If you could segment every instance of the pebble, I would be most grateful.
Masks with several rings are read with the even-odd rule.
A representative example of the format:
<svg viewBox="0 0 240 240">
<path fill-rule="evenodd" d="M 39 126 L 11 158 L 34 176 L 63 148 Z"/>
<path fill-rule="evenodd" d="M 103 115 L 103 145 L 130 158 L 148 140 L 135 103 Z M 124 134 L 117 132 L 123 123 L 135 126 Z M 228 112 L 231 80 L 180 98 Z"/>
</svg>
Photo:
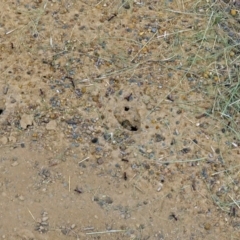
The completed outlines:
<svg viewBox="0 0 240 240">
<path fill-rule="evenodd" d="M 10 142 L 15 143 L 16 143 L 17 140 L 16 137 L 12 136 L 10 136 L 9 139 Z"/>
<path fill-rule="evenodd" d="M 22 129 L 27 129 L 27 127 L 33 125 L 33 121 L 34 119 L 33 115 L 22 114 L 24 115 L 21 116 L 20 125 Z"/>
<path fill-rule="evenodd" d="M 210 230 L 211 228 L 211 224 L 209 223 L 205 223 L 204 226 L 205 231 L 206 230 Z"/>
<path fill-rule="evenodd" d="M 10 102 L 13 103 L 17 102 L 16 101 L 16 99 L 15 98 L 11 96 L 10 98 Z"/>
<path fill-rule="evenodd" d="M 236 9 L 232 9 L 231 8 L 230 13 L 232 16 L 236 16 L 237 14 L 237 10 Z"/>
<path fill-rule="evenodd" d="M 18 165 L 19 163 L 16 161 L 12 163 L 11 166 L 14 167 Z"/>
<path fill-rule="evenodd" d="M 64 229 L 61 229 L 61 231 L 63 235 L 67 235 L 68 234 L 68 230 L 66 228 L 62 228 Z"/>
<path fill-rule="evenodd" d="M 43 221 L 39 218 L 37 218 L 36 221 L 37 223 L 41 223 Z"/>
<path fill-rule="evenodd" d="M 51 120 L 46 126 L 46 129 L 49 130 L 56 130 L 57 126 L 57 122 L 55 120 Z"/>
<path fill-rule="evenodd" d="M 45 222 L 50 218 L 46 216 L 44 217 L 42 217 L 42 222 Z"/>
<path fill-rule="evenodd" d="M 44 217 L 48 215 L 48 212 L 44 212 L 46 211 L 42 212 L 42 216 Z"/>
<path fill-rule="evenodd" d="M 17 198 L 19 198 L 19 200 L 24 201 L 26 199 L 21 195 Z"/>
<path fill-rule="evenodd" d="M 104 162 L 102 158 L 98 158 L 100 159 L 97 159 L 97 163 L 100 165 L 104 163 L 102 162 Z"/>
<path fill-rule="evenodd" d="M 4 145 L 8 143 L 8 138 L 5 136 L 4 136 L 0 139 L 0 143 Z"/>
<path fill-rule="evenodd" d="M 6 95 L 8 91 L 9 87 L 10 86 L 6 85 L 3 87 L 3 94 L 5 94 Z"/>
<path fill-rule="evenodd" d="M 33 141 L 37 141 L 38 137 L 38 132 L 37 134 L 36 132 L 32 134 L 32 139 Z"/>
<path fill-rule="evenodd" d="M 130 5 L 129 2 L 125 1 L 123 1 L 123 7 L 126 9 L 130 9 Z"/>
<path fill-rule="evenodd" d="M 161 183 L 158 184 L 157 192 L 160 192 L 163 186 L 163 184 Z"/>
<path fill-rule="evenodd" d="M 48 226 L 49 225 L 48 222 L 46 222 L 42 221 L 41 224 L 43 226 Z"/>
<path fill-rule="evenodd" d="M 232 51 L 229 53 L 230 57 L 234 57 L 235 55 L 236 54 Z"/>
</svg>

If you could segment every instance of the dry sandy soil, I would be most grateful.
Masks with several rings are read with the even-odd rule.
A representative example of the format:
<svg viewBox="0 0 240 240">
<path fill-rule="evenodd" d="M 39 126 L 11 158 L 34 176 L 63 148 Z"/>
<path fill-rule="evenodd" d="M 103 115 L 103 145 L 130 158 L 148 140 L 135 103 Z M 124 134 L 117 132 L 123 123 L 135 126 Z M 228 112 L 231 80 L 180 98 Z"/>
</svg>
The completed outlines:
<svg viewBox="0 0 240 240">
<path fill-rule="evenodd" d="M 123 239 L 141 240 L 154 239 L 158 240 L 187 239 L 240 239 L 240 212 L 239 165 L 240 161 L 239 114 L 234 115 L 231 122 L 224 119 L 224 114 L 219 114 L 216 97 L 220 92 L 219 87 L 231 75 L 232 82 L 223 86 L 229 88 L 237 78 L 239 36 L 231 26 L 239 20 L 239 1 L 194 1 L 142 0 L 136 1 L 82 0 L 1 0 L 0 17 L 0 47 L 1 51 L 0 106 L 0 239 L 48 240 L 55 239 Z M 229 37 L 233 42 L 223 42 Z"/>
</svg>

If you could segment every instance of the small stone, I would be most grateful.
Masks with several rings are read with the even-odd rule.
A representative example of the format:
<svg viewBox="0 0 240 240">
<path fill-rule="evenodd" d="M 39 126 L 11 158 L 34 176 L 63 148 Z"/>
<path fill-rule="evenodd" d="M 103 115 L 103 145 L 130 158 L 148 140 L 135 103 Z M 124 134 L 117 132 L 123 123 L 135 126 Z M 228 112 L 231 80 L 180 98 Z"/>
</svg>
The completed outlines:
<svg viewBox="0 0 240 240">
<path fill-rule="evenodd" d="M 41 232 L 45 230 L 43 226 L 40 226 L 39 229 L 40 233 Z"/>
<path fill-rule="evenodd" d="M 128 1 L 124 0 L 122 0 L 123 6 L 125 9 L 130 9 L 130 5 Z"/>
<path fill-rule="evenodd" d="M 17 140 L 16 137 L 12 136 L 10 136 L 9 139 L 10 142 L 15 143 L 16 143 Z"/>
<path fill-rule="evenodd" d="M 42 221 L 41 224 L 43 226 L 48 226 L 49 225 L 48 222 L 46 222 Z"/>
<path fill-rule="evenodd" d="M 15 98 L 11 96 L 10 99 L 10 103 L 15 103 L 16 101 L 16 99 Z"/>
<path fill-rule="evenodd" d="M 204 226 L 205 231 L 206 230 L 210 230 L 211 228 L 211 224 L 209 223 L 205 223 Z"/>
<path fill-rule="evenodd" d="M 73 224 L 71 225 L 71 229 L 73 229 L 77 226 L 74 224 Z"/>
<path fill-rule="evenodd" d="M 64 228 L 61 230 L 62 234 L 67 235 L 69 231 L 65 228 Z"/>
<path fill-rule="evenodd" d="M 236 54 L 232 51 L 230 51 L 229 55 L 231 56 L 229 57 L 234 57 L 235 55 Z"/>
<path fill-rule="evenodd" d="M 97 163 L 100 165 L 104 163 L 102 162 L 104 162 L 102 158 L 98 158 L 100 159 L 97 159 Z"/>
<path fill-rule="evenodd" d="M 5 136 L 4 136 L 0 139 L 0 143 L 4 145 L 8 143 L 8 138 Z"/>
<path fill-rule="evenodd" d="M 163 184 L 161 183 L 158 184 L 157 192 L 160 192 L 163 186 Z"/>
<path fill-rule="evenodd" d="M 17 198 L 19 198 L 19 200 L 24 201 L 26 199 L 21 195 Z"/>
<path fill-rule="evenodd" d="M 56 130 L 57 124 L 58 123 L 54 120 L 52 120 L 46 125 L 46 129 L 49 130 Z"/>
<path fill-rule="evenodd" d="M 231 8 L 230 13 L 232 16 L 236 16 L 237 14 L 237 10 L 236 9 L 232 9 Z"/>
<path fill-rule="evenodd" d="M 58 115 L 56 113 L 52 113 L 51 112 L 50 117 L 52 120 L 56 119 Z"/>
<path fill-rule="evenodd" d="M 38 132 L 37 134 L 36 132 L 32 134 L 32 139 L 33 141 L 37 141 L 38 137 Z"/>
<path fill-rule="evenodd" d="M 105 202 L 108 204 L 112 204 L 113 202 L 112 198 L 108 197 L 106 197 Z"/>
<path fill-rule="evenodd" d="M 27 127 L 33 125 L 33 121 L 34 119 L 33 115 L 31 115 L 23 114 L 20 121 L 20 125 L 22 129 L 27 129 Z"/>
<path fill-rule="evenodd" d="M 49 217 L 45 216 L 46 217 L 42 217 L 42 222 L 44 222 L 48 221 Z"/>
<path fill-rule="evenodd" d="M 165 140 L 165 137 L 160 134 L 155 134 L 155 142 L 160 142 Z"/>
<path fill-rule="evenodd" d="M 40 224 L 42 222 L 40 218 L 37 218 L 36 221 L 36 223 Z"/>
<path fill-rule="evenodd" d="M 3 94 L 5 94 L 6 95 L 8 91 L 9 87 L 10 86 L 6 85 L 3 87 Z"/>
<path fill-rule="evenodd" d="M 18 165 L 19 163 L 16 161 L 15 161 L 10 165 L 14 167 Z"/>
</svg>

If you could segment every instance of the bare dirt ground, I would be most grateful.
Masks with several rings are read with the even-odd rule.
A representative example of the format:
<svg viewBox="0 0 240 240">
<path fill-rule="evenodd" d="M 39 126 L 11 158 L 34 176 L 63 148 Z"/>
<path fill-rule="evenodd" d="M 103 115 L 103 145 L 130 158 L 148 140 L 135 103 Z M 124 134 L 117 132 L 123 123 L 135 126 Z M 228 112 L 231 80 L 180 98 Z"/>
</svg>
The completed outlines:
<svg viewBox="0 0 240 240">
<path fill-rule="evenodd" d="M 0 239 L 48 240 L 55 239 L 128 239 L 141 240 L 154 239 L 158 240 L 187 239 L 240 239 L 240 209 L 239 166 L 240 162 L 239 111 L 239 93 L 239 15 L 240 1 L 164 1 L 64 0 L 11 0 L 2 0 L 0 11 L 0 47 L 1 51 L 0 108 Z M 224 99 L 228 103 L 222 111 Z"/>
</svg>

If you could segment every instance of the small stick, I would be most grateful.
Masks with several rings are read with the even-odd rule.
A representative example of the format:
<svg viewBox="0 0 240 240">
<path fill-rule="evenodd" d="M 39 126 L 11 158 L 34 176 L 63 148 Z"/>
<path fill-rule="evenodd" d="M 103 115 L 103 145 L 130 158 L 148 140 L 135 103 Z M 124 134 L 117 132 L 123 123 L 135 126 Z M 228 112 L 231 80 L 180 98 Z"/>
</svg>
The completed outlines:
<svg viewBox="0 0 240 240">
<path fill-rule="evenodd" d="M 169 9 L 164 9 L 167 11 L 180 14 L 192 15 L 203 16 L 205 16 L 203 14 L 199 14 L 187 12 L 177 11 Z"/>
<path fill-rule="evenodd" d="M 144 43 L 144 45 L 138 52 L 131 60 L 131 62 L 135 59 L 144 48 L 145 47 L 149 44 L 152 39 L 157 35 L 158 31 L 157 30 L 155 34 L 153 34 L 153 35 L 145 45 Z"/>
<path fill-rule="evenodd" d="M 53 49 L 53 41 L 51 36 L 50 39 L 50 45 Z"/>
<path fill-rule="evenodd" d="M 231 167 L 230 168 L 214 173 L 210 175 L 213 176 L 220 174 L 221 173 L 222 173 L 232 170 L 238 167 L 240 167 L 240 165 L 235 165 L 237 166 Z"/>
<path fill-rule="evenodd" d="M 89 159 L 89 157 L 84 158 L 86 159 L 81 160 L 78 164 L 79 164 Z"/>
<path fill-rule="evenodd" d="M 131 178 L 130 182 L 138 175 L 136 174 Z"/>
<path fill-rule="evenodd" d="M 48 0 L 46 0 L 43 7 L 44 11 L 46 9 L 48 2 Z"/>
<path fill-rule="evenodd" d="M 109 230 L 109 231 L 95 232 L 85 233 L 88 235 L 100 234 L 111 233 L 125 232 L 127 230 Z"/>
<path fill-rule="evenodd" d="M 70 184 L 71 184 L 70 179 L 70 175 L 69 177 L 69 193 L 71 189 L 71 185 Z"/>
<path fill-rule="evenodd" d="M 16 30 L 18 29 L 16 28 L 14 29 L 9 31 L 5 33 L 7 35 L 15 31 Z"/>
<path fill-rule="evenodd" d="M 102 0 L 98 2 L 95 6 L 96 7 L 97 6 L 102 2 L 104 1 Z"/>
<path fill-rule="evenodd" d="M 110 17 L 109 16 L 108 21 L 111 21 L 113 18 L 117 16 L 117 13 L 115 13 Z"/>
<path fill-rule="evenodd" d="M 83 229 L 85 230 L 83 231 L 94 230 L 94 227 L 88 227 Z"/>
<path fill-rule="evenodd" d="M 238 203 L 229 195 L 228 195 L 233 201 L 240 210 L 240 207 Z"/>
<path fill-rule="evenodd" d="M 70 41 L 72 37 L 74 29 L 76 26 L 76 24 L 75 24 L 72 29 L 69 40 Z"/>
<path fill-rule="evenodd" d="M 36 219 L 35 218 L 29 209 L 30 208 L 26 208 L 28 209 L 28 211 L 35 222 L 36 222 Z"/>
<path fill-rule="evenodd" d="M 189 118 L 184 115 L 183 115 L 187 120 L 193 124 L 195 123 L 189 119 Z"/>
<path fill-rule="evenodd" d="M 165 164 L 169 163 L 167 164 L 174 163 L 181 163 L 194 162 L 201 161 L 205 159 L 205 157 L 201 158 L 189 160 L 182 161 L 182 160 L 172 161 L 168 161 L 158 162 L 164 164 Z"/>
<path fill-rule="evenodd" d="M 192 31 L 192 29 L 189 29 L 185 30 L 181 30 L 176 32 L 170 33 L 163 32 L 165 33 L 162 35 L 157 36 L 157 38 L 164 38 L 168 36 L 181 33 L 185 32 Z"/>
<path fill-rule="evenodd" d="M 216 48 L 215 47 L 216 42 L 217 38 L 217 34 L 215 37 L 214 43 L 212 49 Z"/>
<path fill-rule="evenodd" d="M 139 191 L 144 194 L 144 191 L 135 184 L 133 184 L 133 188 L 134 187 Z"/>
</svg>

